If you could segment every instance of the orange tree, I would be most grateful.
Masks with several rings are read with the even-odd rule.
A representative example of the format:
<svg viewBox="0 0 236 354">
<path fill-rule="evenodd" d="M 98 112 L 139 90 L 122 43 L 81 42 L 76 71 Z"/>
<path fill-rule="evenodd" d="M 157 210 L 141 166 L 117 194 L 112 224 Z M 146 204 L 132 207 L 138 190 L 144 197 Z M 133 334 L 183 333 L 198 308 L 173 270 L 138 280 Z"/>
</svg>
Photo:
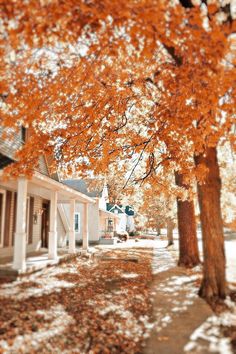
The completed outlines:
<svg viewBox="0 0 236 354">
<path fill-rule="evenodd" d="M 162 227 L 167 229 L 168 246 L 173 245 L 173 230 L 176 223 L 176 213 L 175 194 L 171 193 L 170 189 L 165 193 L 160 189 L 158 185 L 153 185 L 150 180 L 142 190 L 142 201 L 138 210 L 140 214 L 145 216 L 147 220 L 146 226 L 157 230 L 157 235 Z M 152 198 L 154 194 L 157 197 Z"/>
<path fill-rule="evenodd" d="M 200 295 L 210 301 L 216 298 L 224 298 L 226 293 L 224 244 L 223 239 L 223 229 L 220 205 L 220 176 L 216 148 L 219 142 L 227 138 L 234 144 L 235 138 L 232 132 L 232 127 L 235 121 L 235 76 L 234 59 L 229 47 L 229 35 L 233 29 L 233 25 L 219 23 L 216 6 L 205 8 L 206 14 L 202 14 L 198 8 L 192 8 L 184 13 L 178 29 L 177 20 L 172 20 L 176 12 L 170 14 L 170 20 L 168 24 L 169 42 L 165 47 L 172 58 L 172 62 L 162 66 L 162 71 L 155 77 L 148 80 L 152 89 L 149 97 L 153 95 L 153 91 L 158 85 L 157 104 L 150 119 L 142 123 L 148 128 L 145 137 L 146 170 L 143 179 L 155 174 L 160 165 L 160 155 L 156 153 L 156 149 L 161 143 L 165 144 L 161 159 L 162 167 L 176 170 L 178 174 L 184 175 L 185 179 L 184 184 L 187 185 L 192 173 L 198 178 L 198 192 L 201 215 L 204 251 L 203 279 L 200 291 Z M 135 146 L 135 140 L 140 134 L 139 130 L 135 136 L 131 127 L 128 137 L 131 141 L 131 146 Z M 193 163 L 193 155 L 195 162 L 196 167 Z M 185 26 L 183 19 L 185 15 Z M 154 130 L 149 127 L 158 128 Z"/>
<path fill-rule="evenodd" d="M 193 176 L 197 176 L 205 256 L 203 281 L 200 294 L 207 298 L 224 297 L 226 291 L 222 225 L 219 202 L 220 194 L 219 173 L 216 156 L 216 147 L 219 141 L 226 137 L 234 143 L 231 131 L 234 116 L 235 74 L 233 59 L 228 57 L 229 49 L 229 36 L 235 25 L 218 21 L 221 8 L 217 4 L 203 7 L 194 7 L 188 0 L 176 5 L 166 1 L 122 1 L 113 5 L 109 1 L 84 3 L 70 0 L 58 7 L 58 1 L 33 1 L 30 5 L 30 13 L 25 3 L 8 5 L 6 1 L 1 2 L 5 20 L 0 41 L 3 59 L 1 90 L 2 103 L 1 118 L 3 124 L 10 126 L 23 123 L 31 129 L 30 138 L 18 155 L 18 162 L 6 169 L 6 174 L 29 173 L 37 163 L 39 155 L 43 153 L 56 156 L 53 168 L 59 167 L 67 173 L 92 169 L 97 173 L 106 170 L 108 163 L 117 159 L 130 159 L 134 164 L 132 175 L 137 174 L 137 180 L 146 180 L 152 176 L 153 183 L 158 183 L 159 176 L 175 172 L 184 176 L 183 186 L 188 185 Z M 223 60 L 231 63 L 222 65 Z M 197 168 L 193 164 L 194 155 Z M 52 58 L 48 52 L 53 52 Z"/>
</svg>

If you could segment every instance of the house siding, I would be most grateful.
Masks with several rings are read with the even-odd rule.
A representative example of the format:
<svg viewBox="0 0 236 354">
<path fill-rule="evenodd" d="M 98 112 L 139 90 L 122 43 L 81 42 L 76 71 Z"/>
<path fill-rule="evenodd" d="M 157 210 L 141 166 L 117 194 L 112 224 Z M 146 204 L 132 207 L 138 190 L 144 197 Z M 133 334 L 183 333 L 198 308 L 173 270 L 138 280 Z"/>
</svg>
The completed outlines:
<svg viewBox="0 0 236 354">
<path fill-rule="evenodd" d="M 39 160 L 39 164 L 37 169 L 36 170 L 44 175 L 48 176 L 49 178 L 50 176 L 47 165 L 46 160 L 44 156 L 40 156 Z"/>
<path fill-rule="evenodd" d="M 2 135 L 5 131 L 7 133 L 11 131 L 9 128 L 6 128 L 0 127 L 0 153 L 8 158 L 12 160 L 15 160 L 15 154 L 17 151 L 24 143 L 21 139 L 21 133 L 20 128 L 18 132 L 14 132 L 12 129 L 11 135 L 11 139 L 4 139 L 3 140 Z M 36 171 L 41 173 L 53 179 L 58 180 L 58 178 L 56 174 L 52 176 L 50 176 L 45 156 L 41 155 L 39 158 L 39 163 L 37 169 L 36 167 Z M 27 132 L 27 137 L 29 133 L 30 132 Z"/>
<path fill-rule="evenodd" d="M 0 257 L 10 256 L 13 255 L 13 249 L 14 249 L 13 245 L 14 225 L 14 195 L 15 191 L 11 191 L 11 198 L 10 211 L 9 216 L 10 214 L 10 221 L 9 225 L 10 231 L 9 243 L 7 247 L 4 247 L 0 248 Z M 41 215 L 40 217 L 39 215 L 37 224 L 33 224 L 32 230 L 33 228 L 32 243 L 26 245 L 26 251 L 29 252 L 35 251 L 39 249 L 41 245 Z M 42 207 L 42 198 L 38 196 L 33 195 L 29 195 L 27 196 L 32 196 L 34 199 L 34 203 L 33 214 L 40 208 Z M 9 189 L 3 188 L 5 187 L 0 186 L 1 189 L 3 189 L 7 191 Z"/>
<path fill-rule="evenodd" d="M 88 209 L 88 226 L 89 242 L 95 242 L 99 241 L 99 214 L 98 205 L 96 204 L 89 204 Z M 77 204 L 76 207 L 76 212 L 80 212 L 80 233 L 76 233 L 76 240 L 81 241 L 82 239 L 83 234 L 84 230 L 84 208 L 83 204 Z"/>
<path fill-rule="evenodd" d="M 32 244 L 28 245 L 27 246 L 27 251 L 36 250 L 38 250 L 41 246 L 41 230 L 42 216 L 39 216 L 38 219 L 37 224 L 34 224 L 33 222 L 33 233 Z M 34 198 L 34 209 L 33 214 L 37 212 L 38 210 L 42 208 L 43 199 L 42 198 L 38 196 L 32 195 Z"/>
<path fill-rule="evenodd" d="M 17 150 L 21 147 L 22 143 L 21 138 L 20 131 L 18 132 L 14 132 L 13 129 L 11 133 L 10 133 L 12 137 L 11 139 L 4 139 L 2 138 L 2 134 L 5 132 L 10 132 L 10 131 L 9 127 L 8 129 L 1 127 L 0 128 L 0 153 L 12 159 L 14 159 L 14 156 Z"/>
<path fill-rule="evenodd" d="M 84 217 L 83 208 L 83 204 L 77 203 L 76 202 L 75 208 L 75 212 L 81 213 L 80 214 L 80 232 L 75 232 L 75 237 L 76 241 L 80 241 L 82 240 L 82 236 L 84 231 Z M 67 214 L 69 218 L 69 208 L 67 208 Z"/>
<path fill-rule="evenodd" d="M 14 210 L 13 206 L 14 200 L 14 193 L 15 192 L 11 191 L 11 202 L 9 206 L 10 207 L 10 211 L 9 215 L 10 217 L 9 228 L 10 230 L 9 239 L 10 237 L 8 246 L 6 246 L 0 247 L 0 257 L 9 256 L 11 255 L 13 250 L 12 246 L 12 242 L 13 224 L 13 214 Z M 4 187 L 0 185 L 0 189 L 4 190 L 9 192 L 9 190 Z M 5 230 L 4 233 L 3 238 L 5 238 Z M 5 219 L 5 217 L 3 218 Z M 5 222 L 5 220 L 3 221 Z M 5 229 L 5 226 L 4 227 Z"/>
<path fill-rule="evenodd" d="M 88 209 L 88 226 L 89 242 L 98 242 L 99 240 L 99 213 L 98 202 L 95 204 L 89 204 Z M 75 237 L 76 241 L 82 241 L 84 229 L 84 205 L 81 203 L 76 203 L 75 208 L 75 213 L 79 213 L 80 215 L 80 232 L 75 232 Z M 69 205 L 65 205 L 64 208 L 67 219 L 69 220 Z"/>
<path fill-rule="evenodd" d="M 57 214 L 57 222 L 58 238 L 58 247 L 65 247 L 67 243 L 67 233 L 62 221 L 61 217 L 58 211 Z"/>
<path fill-rule="evenodd" d="M 9 223 L 10 231 L 9 246 L 0 248 L 0 257 L 5 257 L 12 256 L 14 248 L 12 239 L 14 232 L 13 233 L 14 227 L 14 195 L 15 191 L 11 191 L 10 217 L 10 225 Z M 41 247 L 41 232 L 42 216 L 39 214 L 37 224 L 33 223 L 32 227 L 33 231 L 32 238 L 32 243 L 28 243 L 26 246 L 26 251 L 27 253 L 39 250 Z M 67 240 L 67 234 L 61 218 L 58 211 L 57 215 L 58 237 L 58 247 L 65 247 Z M 37 212 L 38 210 L 42 208 L 43 198 L 35 195 L 27 195 L 34 198 L 33 214 Z M 1 186 L 0 186 L 1 189 L 8 190 Z"/>
<path fill-rule="evenodd" d="M 93 242 L 99 241 L 99 207 L 97 203 L 95 204 L 89 204 L 89 212 L 88 216 L 89 220 L 88 219 L 89 224 L 89 228 L 88 226 L 89 232 L 89 240 Z"/>
</svg>

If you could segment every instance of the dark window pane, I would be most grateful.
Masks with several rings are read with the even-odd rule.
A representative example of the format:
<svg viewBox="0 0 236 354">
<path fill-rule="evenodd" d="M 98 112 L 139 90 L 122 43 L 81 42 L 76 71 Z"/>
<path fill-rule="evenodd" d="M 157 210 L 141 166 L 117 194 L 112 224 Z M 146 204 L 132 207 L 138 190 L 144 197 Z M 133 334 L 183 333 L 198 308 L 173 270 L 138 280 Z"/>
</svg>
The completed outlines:
<svg viewBox="0 0 236 354">
<path fill-rule="evenodd" d="M 22 126 L 21 127 L 21 138 L 22 142 L 25 142 L 26 140 L 26 128 Z"/>
</svg>

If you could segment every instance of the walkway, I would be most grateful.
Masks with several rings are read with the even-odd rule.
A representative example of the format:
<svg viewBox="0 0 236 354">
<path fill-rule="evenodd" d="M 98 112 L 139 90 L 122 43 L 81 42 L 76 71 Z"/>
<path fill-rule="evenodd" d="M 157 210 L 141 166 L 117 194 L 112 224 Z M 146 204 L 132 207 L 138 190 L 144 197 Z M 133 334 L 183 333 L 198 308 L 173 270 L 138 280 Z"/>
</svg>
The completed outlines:
<svg viewBox="0 0 236 354">
<path fill-rule="evenodd" d="M 0 285 L 0 300 L 1 304 L 0 319 L 0 353 L 65 353 L 96 354 L 94 353 L 133 354 L 205 354 L 209 353 L 222 354 L 232 354 L 231 342 L 232 329 L 236 328 L 236 318 L 235 303 L 227 299 L 230 310 L 218 316 L 214 315 L 206 303 L 198 297 L 197 293 L 200 283 L 201 269 L 188 270 L 177 267 L 173 252 L 166 249 L 166 241 L 131 240 L 127 242 L 107 247 L 97 246 L 93 258 L 78 257 L 70 262 L 45 269 L 12 282 Z"/>
<path fill-rule="evenodd" d="M 235 353 L 231 347 L 230 338 L 225 337 L 225 329 L 235 326 L 236 322 L 236 308 L 234 303 L 227 299 L 227 303 L 231 309 L 228 312 L 222 313 L 219 317 L 215 315 L 205 301 L 201 299 L 197 295 L 201 279 L 201 269 L 187 270 L 181 267 L 176 267 L 176 262 L 172 254 L 177 253 L 169 251 L 165 248 L 166 242 L 160 241 L 155 241 L 154 245 L 153 268 L 154 280 L 151 287 L 151 299 L 153 306 L 153 316 L 152 320 L 154 324 L 151 332 L 146 344 L 143 354 L 205 354 L 209 353 L 226 354 L 230 354 Z"/>
</svg>

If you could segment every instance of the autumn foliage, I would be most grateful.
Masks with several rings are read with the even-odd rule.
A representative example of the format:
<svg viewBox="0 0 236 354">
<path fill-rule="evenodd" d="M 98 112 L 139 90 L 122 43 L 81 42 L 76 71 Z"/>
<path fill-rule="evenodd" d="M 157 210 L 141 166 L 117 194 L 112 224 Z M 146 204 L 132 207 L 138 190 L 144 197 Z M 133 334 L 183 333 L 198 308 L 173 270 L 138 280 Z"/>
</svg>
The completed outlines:
<svg viewBox="0 0 236 354">
<path fill-rule="evenodd" d="M 67 176 L 76 173 L 83 177 L 90 170 L 99 175 L 105 173 L 111 164 L 130 160 L 132 181 L 157 183 L 176 172 L 184 176 L 186 186 L 199 181 L 199 194 L 209 171 L 206 155 L 228 140 L 234 150 L 236 145 L 234 132 L 232 128 L 235 123 L 236 80 L 234 42 L 235 22 L 216 1 L 209 5 L 205 4 L 186 6 L 185 2 L 146 0 L 112 1 L 42 0 L 29 3 L 1 1 L 2 19 L 0 42 L 1 65 L 0 70 L 1 124 L 14 130 L 21 125 L 28 127 L 30 132 L 28 141 L 16 154 L 16 162 L 5 169 L 5 175 L 32 174 L 40 155 L 53 156 L 51 170 L 58 169 Z M 219 296 L 218 290 L 207 292 L 206 297 Z M 214 185 L 218 190 L 216 198 L 220 198 L 220 185 Z M 188 198 L 194 197 L 190 187 Z M 220 295 L 225 297 L 225 286 Z M 164 183 L 163 190 L 169 187 Z"/>
</svg>

